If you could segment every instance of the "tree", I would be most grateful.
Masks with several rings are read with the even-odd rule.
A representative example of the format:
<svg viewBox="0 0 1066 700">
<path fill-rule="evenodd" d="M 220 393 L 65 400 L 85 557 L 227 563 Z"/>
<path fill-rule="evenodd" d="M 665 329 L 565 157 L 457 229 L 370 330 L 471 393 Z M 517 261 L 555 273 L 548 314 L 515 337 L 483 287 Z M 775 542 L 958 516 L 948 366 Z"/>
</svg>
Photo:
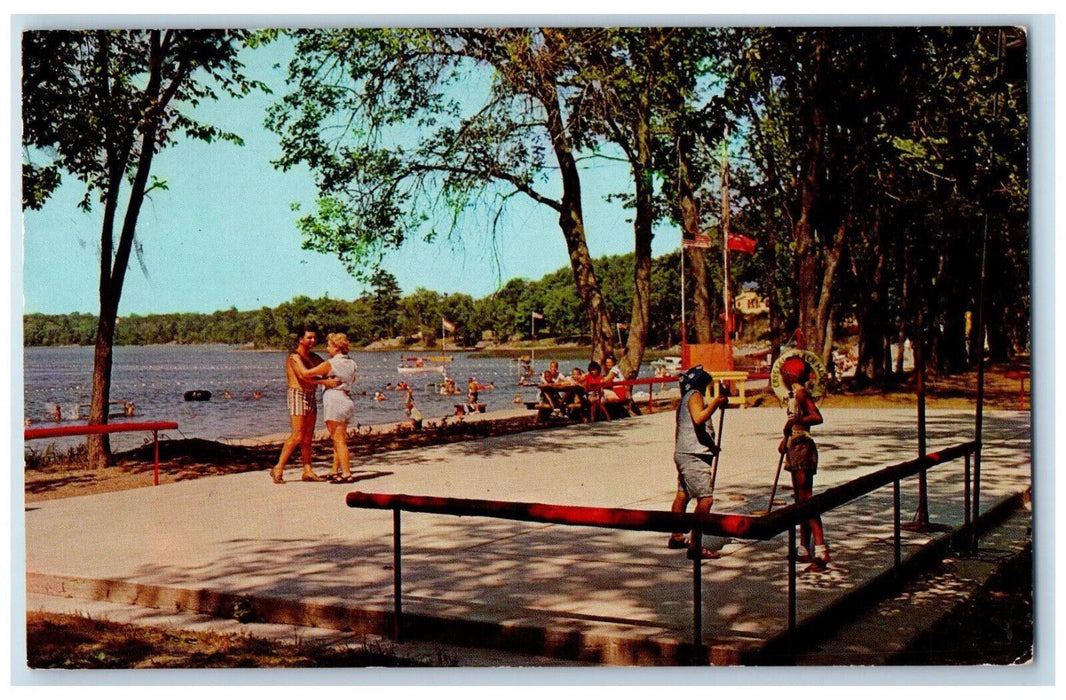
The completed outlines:
<svg viewBox="0 0 1066 700">
<path fill-rule="evenodd" d="M 377 270 L 370 280 L 372 291 L 371 296 L 373 303 L 374 315 L 370 324 L 379 337 L 392 338 L 396 336 L 399 324 L 400 302 L 402 295 L 402 291 L 395 276 L 384 270 Z"/>
<path fill-rule="evenodd" d="M 317 210 L 299 221 L 309 247 L 335 253 L 356 276 L 379 263 L 385 250 L 399 247 L 412 231 L 421 231 L 430 239 L 459 231 L 472 211 L 486 211 L 487 226 L 494 231 L 509 199 L 519 194 L 555 211 L 567 246 L 574 283 L 588 320 L 595 356 L 613 351 L 613 325 L 600 290 L 586 242 L 577 149 L 585 122 L 566 80 L 574 71 L 567 61 L 568 39 L 559 31 L 504 28 L 480 29 L 459 28 L 436 30 L 312 30 L 296 32 L 297 49 L 289 70 L 292 91 L 270 110 L 267 125 L 281 136 L 283 155 L 277 164 L 284 169 L 304 163 L 314 174 L 320 195 Z"/>
<path fill-rule="evenodd" d="M 745 126 L 744 133 L 759 174 L 748 197 L 769 227 L 768 244 L 788 272 L 777 279 L 791 287 L 786 326 L 809 349 L 827 357 L 831 349 L 833 320 L 840 303 L 838 292 L 842 263 L 849 244 L 860 236 L 872 203 L 880 200 L 867 194 L 884 159 L 883 138 L 886 110 L 899 93 L 890 89 L 900 60 L 891 41 L 897 34 L 875 30 L 838 30 L 821 28 L 808 30 L 776 29 L 737 30 L 731 33 L 733 65 L 726 92 L 732 111 Z"/>
<path fill-rule="evenodd" d="M 1004 262 L 989 274 L 990 344 L 1001 358 L 1004 333 L 1023 346 L 1026 341 L 1028 285 L 1027 128 L 1024 35 L 1009 28 L 918 28 L 757 29 L 728 31 L 732 68 L 725 93 L 744 135 L 755 170 L 746 194 L 751 218 L 765 223 L 777 260 L 763 270 L 788 328 L 798 328 L 809 349 L 828 355 L 838 318 L 853 313 L 860 326 L 860 373 L 868 380 L 893 373 L 884 360 L 888 344 L 914 335 L 919 310 L 931 325 L 942 360 L 960 357 L 964 311 L 975 309 L 982 230 L 988 225 L 989 254 Z M 1021 300 L 1006 316 L 1007 298 Z"/>
<path fill-rule="evenodd" d="M 160 150 L 175 143 L 180 135 L 207 141 L 219 139 L 240 143 L 240 138 L 198 121 L 185 112 L 220 90 L 237 98 L 262 85 L 241 75 L 237 52 L 247 33 L 236 31 L 156 30 L 32 31 L 23 34 L 22 55 L 23 143 L 25 155 L 23 171 L 23 206 L 40 209 L 68 173 L 87 187 L 81 206 L 90 211 L 94 196 L 102 206 L 99 308 L 89 423 L 107 423 L 115 327 L 125 275 L 133 247 L 140 208 L 147 193 L 165 183 L 150 180 L 153 157 Z M 89 439 L 89 462 L 96 468 L 110 465 L 110 443 L 105 436 Z M 115 238 L 123 184 L 128 178 L 129 188 L 122 220 Z"/>
</svg>

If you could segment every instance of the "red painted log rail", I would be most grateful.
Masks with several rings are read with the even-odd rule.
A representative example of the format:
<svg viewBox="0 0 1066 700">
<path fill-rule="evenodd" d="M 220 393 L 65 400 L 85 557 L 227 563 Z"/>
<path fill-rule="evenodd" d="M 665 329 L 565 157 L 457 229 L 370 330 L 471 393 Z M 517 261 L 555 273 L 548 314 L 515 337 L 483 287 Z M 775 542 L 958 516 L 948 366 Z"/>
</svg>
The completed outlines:
<svg viewBox="0 0 1066 700">
<path fill-rule="evenodd" d="M 130 422 L 113 424 L 62 426 L 44 428 L 28 429 L 24 430 L 24 440 L 85 435 L 144 431 L 153 433 L 154 451 L 154 484 L 159 485 L 159 459 L 158 430 L 178 429 L 178 422 L 162 421 L 160 422 Z"/>
</svg>

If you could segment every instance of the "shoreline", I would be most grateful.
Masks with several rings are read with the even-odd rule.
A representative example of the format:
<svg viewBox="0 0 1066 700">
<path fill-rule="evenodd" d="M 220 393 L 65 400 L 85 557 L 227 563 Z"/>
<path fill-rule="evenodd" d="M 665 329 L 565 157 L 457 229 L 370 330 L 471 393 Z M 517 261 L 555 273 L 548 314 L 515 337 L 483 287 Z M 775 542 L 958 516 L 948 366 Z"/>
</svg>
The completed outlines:
<svg viewBox="0 0 1066 700">
<path fill-rule="evenodd" d="M 473 413 L 465 415 L 461 418 L 453 413 L 437 417 L 423 416 L 423 431 L 431 430 L 431 426 L 462 423 L 471 423 L 509 420 L 531 416 L 535 417 L 536 412 L 523 407 L 502 409 L 484 413 Z M 415 433 L 410 428 L 410 420 L 367 424 L 357 424 L 348 428 L 349 438 L 360 436 L 374 436 L 395 435 L 406 432 Z M 224 445 L 236 447 L 280 447 L 291 434 L 287 432 L 240 438 L 220 438 L 213 441 Z M 313 439 L 316 443 L 329 440 L 328 429 L 322 428 L 315 431 Z"/>
<path fill-rule="evenodd" d="M 520 433 L 552 429 L 573 423 L 537 422 L 537 412 L 517 404 L 481 414 L 431 416 L 424 418 L 422 431 L 413 431 L 408 421 L 388 421 L 350 429 L 348 441 L 353 460 L 369 460 L 384 453 Z M 213 440 L 194 437 L 159 441 L 159 484 L 163 484 L 248 471 L 267 471 L 274 465 L 288 433 L 275 433 L 256 436 Z M 153 486 L 153 447 L 151 443 L 117 453 L 111 469 L 91 470 L 74 455 L 32 466 L 26 461 L 23 471 L 25 503 Z M 910 386 L 903 385 L 899 391 L 885 392 L 874 390 L 827 395 L 820 404 L 823 409 L 915 409 L 918 401 Z M 975 405 L 971 375 L 937 383 L 926 398 L 928 410 L 972 410 Z M 1002 373 L 986 375 L 985 411 L 1030 409 L 1019 407 L 1019 380 Z M 332 464 L 332 446 L 325 429 L 316 430 L 312 448 L 314 465 L 320 474 Z M 780 410 L 778 401 L 768 388 L 748 392 L 748 408 Z M 656 396 L 654 412 L 667 411 L 671 400 L 676 403 L 678 389 L 672 388 Z M 299 470 L 297 458 L 287 463 L 288 470 Z M 646 400 L 636 402 L 642 413 L 646 413 Z"/>
</svg>

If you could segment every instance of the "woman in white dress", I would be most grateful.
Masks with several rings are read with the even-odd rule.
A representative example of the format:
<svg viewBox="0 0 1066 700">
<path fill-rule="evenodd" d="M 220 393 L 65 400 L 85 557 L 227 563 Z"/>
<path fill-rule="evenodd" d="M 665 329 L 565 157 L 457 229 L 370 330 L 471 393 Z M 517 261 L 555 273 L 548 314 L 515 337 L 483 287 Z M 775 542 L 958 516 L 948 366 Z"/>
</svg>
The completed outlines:
<svg viewBox="0 0 1066 700">
<path fill-rule="evenodd" d="M 356 378 L 357 364 L 349 357 L 350 343 L 345 333 L 330 333 L 327 338 L 327 350 L 331 358 L 318 365 L 305 370 L 301 367 L 297 370 L 302 377 L 321 376 L 335 377 L 341 381 L 338 386 L 324 389 L 323 396 L 324 419 L 334 447 L 333 467 L 329 475 L 330 481 L 334 483 L 355 483 L 350 470 L 350 455 L 347 444 L 347 429 L 355 414 L 355 407 L 351 397 L 351 391 Z"/>
</svg>

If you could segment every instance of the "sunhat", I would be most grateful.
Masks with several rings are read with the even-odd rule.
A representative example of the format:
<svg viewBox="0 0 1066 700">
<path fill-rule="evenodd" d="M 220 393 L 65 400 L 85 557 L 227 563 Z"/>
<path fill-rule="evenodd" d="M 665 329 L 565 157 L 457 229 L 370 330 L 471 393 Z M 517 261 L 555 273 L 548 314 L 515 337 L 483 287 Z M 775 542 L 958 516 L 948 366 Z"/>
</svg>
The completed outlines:
<svg viewBox="0 0 1066 700">
<path fill-rule="evenodd" d="M 781 375 L 789 382 L 798 382 L 806 374 L 811 372 L 811 366 L 799 355 L 793 355 L 784 360 L 780 367 Z"/>
</svg>

